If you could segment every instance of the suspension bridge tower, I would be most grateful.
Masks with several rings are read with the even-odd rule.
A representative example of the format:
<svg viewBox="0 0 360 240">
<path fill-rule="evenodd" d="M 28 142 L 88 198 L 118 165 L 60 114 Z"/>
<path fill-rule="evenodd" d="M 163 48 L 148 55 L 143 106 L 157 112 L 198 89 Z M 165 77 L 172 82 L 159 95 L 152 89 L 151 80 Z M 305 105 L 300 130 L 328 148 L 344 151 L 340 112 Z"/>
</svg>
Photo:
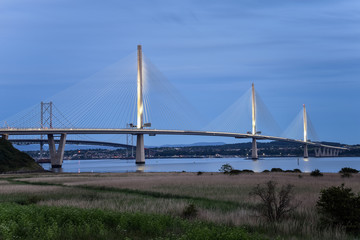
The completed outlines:
<svg viewBox="0 0 360 240">
<path fill-rule="evenodd" d="M 41 120 L 40 118 L 41 129 L 48 128 L 53 128 L 53 104 L 50 100 L 50 102 L 41 102 Z M 44 135 L 41 135 L 40 138 L 41 138 L 40 145 L 40 154 L 39 158 L 42 159 L 43 157 L 43 149 L 44 145 L 43 138 L 44 140 Z"/>
</svg>

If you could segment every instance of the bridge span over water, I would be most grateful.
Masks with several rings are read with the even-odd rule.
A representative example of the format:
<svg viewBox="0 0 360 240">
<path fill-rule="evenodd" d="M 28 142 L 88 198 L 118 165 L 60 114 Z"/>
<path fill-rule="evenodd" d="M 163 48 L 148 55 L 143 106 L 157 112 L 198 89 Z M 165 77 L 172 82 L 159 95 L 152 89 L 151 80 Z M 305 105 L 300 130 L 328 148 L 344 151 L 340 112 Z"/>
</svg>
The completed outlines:
<svg viewBox="0 0 360 240">
<path fill-rule="evenodd" d="M 226 137 L 244 139 L 252 139 L 252 159 L 258 159 L 257 140 L 274 140 L 298 143 L 304 146 L 304 157 L 308 158 L 308 146 L 315 146 L 315 156 L 337 156 L 339 152 L 347 148 L 342 147 L 326 145 L 308 140 L 308 123 L 305 105 L 303 107 L 303 129 L 304 137 L 302 140 L 272 136 L 263 135 L 256 128 L 257 112 L 257 108 L 254 85 L 252 83 L 251 107 L 252 131 L 245 133 L 214 131 L 171 130 L 150 129 L 152 123 L 144 123 L 144 111 L 148 104 L 143 97 L 143 59 L 141 47 L 139 44 L 137 55 L 137 97 L 136 104 L 137 120 L 136 124 L 131 124 L 130 128 L 121 129 L 119 128 L 73 128 L 53 127 L 53 119 L 52 102 L 48 103 L 41 103 L 41 113 L 40 128 L 21 128 L 10 127 L 0 128 L 0 134 L 4 138 L 8 138 L 9 135 L 37 135 L 41 136 L 46 135 L 49 147 L 51 163 L 54 168 L 62 166 L 66 136 L 70 134 L 79 134 L 83 135 L 94 134 L 128 134 L 136 136 L 136 164 L 145 164 L 144 139 L 144 135 L 154 136 L 159 135 L 187 135 L 198 136 L 221 137 Z M 60 136 L 60 139 L 55 139 L 55 136 Z M 58 143 L 58 149 L 56 149 L 55 143 Z M 119 144 L 119 146 L 129 146 L 124 144 Z"/>
<path fill-rule="evenodd" d="M 317 155 L 322 155 L 337 156 L 339 152 L 347 149 L 343 147 L 334 146 L 313 142 L 287 138 L 273 136 L 269 136 L 257 134 L 255 135 L 248 133 L 244 134 L 240 133 L 206 131 L 176 130 L 141 129 L 67 129 L 69 128 L 57 129 L 30 128 L 24 129 L 9 128 L 7 129 L 0 129 L 0 134 L 6 138 L 10 135 L 47 135 L 49 140 L 31 140 L 38 143 L 48 141 L 49 143 L 49 148 L 53 155 L 58 156 L 57 158 L 51 158 L 52 162 L 52 165 L 56 166 L 54 160 L 56 159 L 61 166 L 63 156 L 65 143 L 81 143 L 91 145 L 96 145 L 120 147 L 125 147 L 127 148 L 132 147 L 131 145 L 112 143 L 93 141 L 66 140 L 66 135 L 73 134 L 77 135 L 80 134 L 129 134 L 137 136 L 142 135 L 156 136 L 157 135 L 184 135 L 199 136 L 222 137 L 226 137 L 242 139 L 252 139 L 253 142 L 257 140 L 272 140 L 290 142 L 298 143 L 306 146 L 304 150 L 307 155 L 307 146 L 311 146 L 318 148 L 315 150 Z M 26 139 L 13 139 L 12 142 L 21 142 Z M 54 140 L 54 135 L 60 135 L 60 140 Z M 55 149 L 55 143 L 59 144 L 58 150 Z M 257 152 L 253 143 L 253 148 L 252 150 Z"/>
</svg>

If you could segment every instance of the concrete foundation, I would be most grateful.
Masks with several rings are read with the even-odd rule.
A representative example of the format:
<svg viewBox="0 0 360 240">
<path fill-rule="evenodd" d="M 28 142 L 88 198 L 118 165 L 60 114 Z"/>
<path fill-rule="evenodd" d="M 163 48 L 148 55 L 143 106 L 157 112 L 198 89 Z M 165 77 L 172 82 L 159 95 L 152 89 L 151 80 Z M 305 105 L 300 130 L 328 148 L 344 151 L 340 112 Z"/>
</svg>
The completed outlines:
<svg viewBox="0 0 360 240">
<path fill-rule="evenodd" d="M 308 146 L 306 143 L 304 146 L 304 158 L 308 158 L 309 157 L 308 150 Z"/>
<path fill-rule="evenodd" d="M 257 147 L 256 138 L 252 138 L 252 159 L 254 160 L 258 159 L 258 152 Z"/>
<path fill-rule="evenodd" d="M 138 134 L 137 136 L 136 153 L 136 164 L 145 164 L 145 158 L 144 141 L 144 135 L 142 134 Z"/>
<path fill-rule="evenodd" d="M 48 140 L 50 155 L 50 157 L 52 168 L 61 168 L 62 166 L 64 154 L 65 145 L 66 141 L 66 134 L 61 134 L 59 145 L 57 151 L 56 148 L 54 139 L 54 135 L 52 134 L 48 134 Z"/>
</svg>

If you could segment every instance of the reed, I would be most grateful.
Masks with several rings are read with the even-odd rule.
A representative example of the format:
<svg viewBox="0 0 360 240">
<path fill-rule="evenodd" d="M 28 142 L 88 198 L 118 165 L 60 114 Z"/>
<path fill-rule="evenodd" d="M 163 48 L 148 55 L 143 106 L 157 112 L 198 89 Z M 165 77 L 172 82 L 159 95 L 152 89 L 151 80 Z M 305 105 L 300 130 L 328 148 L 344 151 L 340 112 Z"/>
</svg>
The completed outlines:
<svg viewBox="0 0 360 240">
<path fill-rule="evenodd" d="M 220 173 L 204 173 L 200 175 L 196 173 L 151 173 L 73 174 L 47 174 L 21 175 L 0 178 L 1 185 L 0 192 L 2 202 L 16 200 L 16 197 L 32 196 L 38 196 L 37 205 L 58 206 L 68 206 L 86 209 L 99 209 L 125 213 L 132 213 L 139 212 L 144 213 L 169 215 L 175 217 L 181 216 L 185 207 L 192 203 L 198 209 L 196 219 L 202 221 L 231 226 L 245 226 L 248 230 L 264 234 L 270 238 L 291 239 L 352 239 L 352 236 L 346 235 L 342 229 L 319 229 L 318 224 L 318 216 L 315 209 L 315 204 L 319 197 L 319 193 L 321 189 L 332 186 L 337 186 L 343 183 L 355 192 L 360 192 L 360 174 L 354 174 L 352 178 L 341 178 L 340 174 L 325 173 L 323 177 L 319 178 L 312 177 L 307 173 L 259 173 L 232 175 L 232 176 Z M 256 210 L 258 201 L 249 195 L 252 188 L 270 180 L 277 182 L 279 186 L 287 184 L 294 185 L 295 198 L 302 203 L 292 214 L 279 223 L 270 223 L 263 219 Z"/>
</svg>

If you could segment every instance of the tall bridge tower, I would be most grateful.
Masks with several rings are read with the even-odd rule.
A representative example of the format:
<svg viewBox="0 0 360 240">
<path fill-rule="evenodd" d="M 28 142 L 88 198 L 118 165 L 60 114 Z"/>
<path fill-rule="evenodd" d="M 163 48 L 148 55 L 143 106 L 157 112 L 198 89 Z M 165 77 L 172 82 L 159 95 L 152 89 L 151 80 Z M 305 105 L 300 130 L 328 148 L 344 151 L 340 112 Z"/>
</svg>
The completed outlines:
<svg viewBox="0 0 360 240">
<path fill-rule="evenodd" d="M 256 129 L 256 101 L 255 92 L 254 83 L 252 83 L 252 131 L 251 133 L 254 137 L 257 134 Z M 252 140 L 252 159 L 256 160 L 257 158 L 258 160 L 258 155 L 256 139 L 257 138 L 253 137 Z"/>
<path fill-rule="evenodd" d="M 308 158 L 309 157 L 308 152 L 307 135 L 307 114 L 305 104 L 303 104 L 303 123 L 304 139 L 304 158 Z"/>
<path fill-rule="evenodd" d="M 41 108 L 40 125 L 41 129 L 48 128 L 53 128 L 53 104 L 51 101 L 47 103 L 41 102 Z M 40 159 L 44 158 L 43 157 L 43 150 L 44 142 L 42 141 L 40 141 Z M 41 135 L 40 138 L 42 140 L 44 139 L 44 135 Z"/>
<path fill-rule="evenodd" d="M 137 128 L 142 130 L 143 126 L 143 110 L 144 112 L 143 103 L 143 77 L 142 56 L 142 49 L 141 45 L 137 45 L 137 61 L 138 65 L 137 80 Z M 137 134 L 136 155 L 136 164 L 144 164 L 145 162 L 144 138 L 144 134 Z"/>
</svg>

